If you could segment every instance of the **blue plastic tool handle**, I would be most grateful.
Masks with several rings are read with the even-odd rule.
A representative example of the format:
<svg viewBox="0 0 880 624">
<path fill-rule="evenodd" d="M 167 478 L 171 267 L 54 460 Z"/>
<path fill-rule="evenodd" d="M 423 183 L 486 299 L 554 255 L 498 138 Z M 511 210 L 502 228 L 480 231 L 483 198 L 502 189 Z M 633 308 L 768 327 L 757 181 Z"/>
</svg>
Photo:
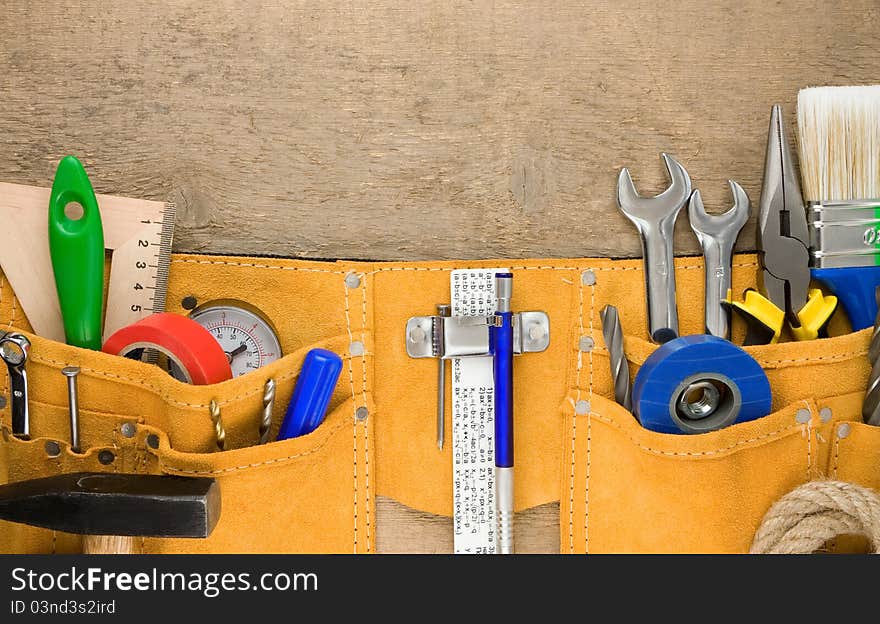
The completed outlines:
<svg viewBox="0 0 880 624">
<path fill-rule="evenodd" d="M 878 309 L 874 290 L 880 285 L 880 266 L 861 267 L 817 268 L 811 271 L 812 277 L 826 286 L 840 301 L 854 331 L 873 326 Z"/>
<path fill-rule="evenodd" d="M 322 349 L 312 349 L 305 357 L 304 363 L 294 388 L 277 440 L 292 438 L 307 434 L 313 431 L 323 422 L 328 405 L 338 380 L 342 367 L 342 358 L 335 353 Z"/>
<path fill-rule="evenodd" d="M 677 434 L 686 433 L 675 422 L 670 413 L 673 395 L 684 380 L 695 375 L 717 372 L 736 384 L 741 394 L 742 403 L 735 422 L 744 422 L 765 416 L 771 412 L 771 390 L 767 376 L 756 360 L 739 347 L 724 339 L 709 335 L 691 335 L 678 338 L 664 344 L 648 357 L 638 372 L 633 385 L 632 400 L 635 412 L 642 426 L 652 431 Z"/>
</svg>

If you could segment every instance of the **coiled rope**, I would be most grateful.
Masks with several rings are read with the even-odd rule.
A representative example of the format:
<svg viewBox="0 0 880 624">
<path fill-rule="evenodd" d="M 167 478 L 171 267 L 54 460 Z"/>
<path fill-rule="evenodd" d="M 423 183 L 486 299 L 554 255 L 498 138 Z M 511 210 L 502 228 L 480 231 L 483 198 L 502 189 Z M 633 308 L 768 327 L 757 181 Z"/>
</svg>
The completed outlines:
<svg viewBox="0 0 880 624">
<path fill-rule="evenodd" d="M 861 535 L 867 538 L 874 553 L 880 553 L 880 495 L 874 490 L 846 482 L 826 480 L 807 482 L 782 497 L 769 509 L 756 533 L 750 551 L 754 554 L 797 554 L 812 553 L 821 549 L 827 541 L 841 535 Z"/>
</svg>

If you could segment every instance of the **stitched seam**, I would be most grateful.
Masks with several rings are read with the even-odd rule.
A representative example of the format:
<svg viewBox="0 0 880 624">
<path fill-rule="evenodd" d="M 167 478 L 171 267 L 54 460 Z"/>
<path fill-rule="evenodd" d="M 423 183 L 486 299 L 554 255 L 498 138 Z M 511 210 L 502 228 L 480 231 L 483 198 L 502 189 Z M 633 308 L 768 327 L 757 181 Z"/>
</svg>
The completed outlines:
<svg viewBox="0 0 880 624">
<path fill-rule="evenodd" d="M 809 412 L 811 417 L 809 421 L 803 425 L 807 441 L 807 462 L 806 481 L 810 481 L 810 476 L 812 465 L 812 454 L 811 456 L 812 448 L 812 411 Z M 807 401 L 802 401 L 808 411 L 811 407 Z"/>
<path fill-rule="evenodd" d="M 585 549 L 585 553 L 589 553 L 589 491 L 591 471 L 591 418 L 590 413 L 592 409 L 593 391 L 594 375 L 593 377 L 594 367 L 593 349 L 589 353 L 589 365 L 590 369 L 589 386 L 589 392 L 590 408 L 587 415 L 587 450 L 585 484 L 585 514 L 584 519 Z M 589 323 L 590 337 L 594 339 L 595 294 L 595 283 L 590 287 L 591 293 L 591 305 Z"/>
<path fill-rule="evenodd" d="M 569 516 L 569 553 L 574 554 L 573 533 L 574 501 L 574 490 L 576 459 L 577 419 L 576 408 L 572 421 L 571 444 L 570 487 Z M 579 335 L 583 335 L 583 284 L 582 279 L 579 282 L 578 290 L 579 300 L 578 304 L 579 322 Z M 582 352 L 578 349 L 577 354 L 576 381 L 576 402 L 580 400 L 580 392 L 582 361 Z"/>
<path fill-rule="evenodd" d="M 837 361 L 853 358 L 859 356 L 863 356 L 867 354 L 867 349 L 864 349 L 830 356 L 819 356 L 806 358 L 792 359 L 766 360 L 762 358 L 758 358 L 763 366 L 782 364 L 795 364 L 807 362 L 816 363 L 816 362 Z"/>
<path fill-rule="evenodd" d="M 344 270 L 323 269 L 300 267 L 293 267 L 265 264 L 230 261 L 184 259 L 180 258 L 171 260 L 172 264 L 186 264 L 217 265 L 275 270 L 345 275 L 350 271 Z M 389 267 L 376 269 L 363 274 L 372 275 L 385 272 L 442 271 L 451 271 L 451 268 L 441 267 Z M 567 271 L 580 270 L 581 267 L 543 266 L 513 266 L 510 270 L 563 270 Z M 642 265 L 632 267 L 604 267 L 593 269 L 595 271 L 611 272 L 620 271 L 644 271 Z M 704 270 L 701 265 L 686 265 L 674 268 L 677 270 Z M 733 264 L 733 268 L 757 268 L 757 263 L 737 263 Z"/>
<path fill-rule="evenodd" d="M 368 413 L 368 419 L 363 424 L 364 435 L 365 475 L 365 499 L 366 521 L 366 552 L 369 553 L 371 546 L 371 531 L 369 475 L 369 423 L 373 416 Z M 365 275 L 362 278 L 362 318 L 361 339 L 364 346 L 362 356 L 362 395 L 364 408 L 367 404 L 367 364 L 365 355 L 366 351 L 367 300 L 367 279 Z"/>
<path fill-rule="evenodd" d="M 327 434 L 327 438 L 318 445 L 303 452 L 279 458 L 272 459 L 220 469 L 210 470 L 191 470 L 180 468 L 170 464 L 166 464 L 162 466 L 163 473 L 172 474 L 182 474 L 203 475 L 226 474 L 248 469 L 285 462 L 291 460 L 311 455 L 323 449 L 329 442 L 333 435 L 346 425 L 342 423 L 335 427 Z"/>
<path fill-rule="evenodd" d="M 16 316 L 16 297 L 14 293 L 12 294 L 11 309 L 11 316 L 10 320 L 8 324 L 8 328 L 14 327 L 15 320 Z"/>
<path fill-rule="evenodd" d="M 780 434 L 787 434 L 792 431 L 803 431 L 803 426 L 799 424 L 790 425 L 771 432 L 736 442 L 725 447 L 707 451 L 688 452 L 676 451 L 668 451 L 643 445 L 631 435 L 623 430 L 621 426 L 612 419 L 597 412 L 591 414 L 601 422 L 613 427 L 622 433 L 632 444 L 645 451 L 656 455 L 672 457 L 712 457 L 729 451 L 738 447 L 772 438 Z"/>
<path fill-rule="evenodd" d="M 756 357 L 760 364 L 765 368 L 773 368 L 779 365 L 800 364 L 806 363 L 809 364 L 815 364 L 842 361 L 859 357 L 864 357 L 867 353 L 867 349 L 862 349 L 857 351 L 853 351 L 835 355 L 821 356 L 793 359 L 780 359 L 772 360 Z M 602 353 L 608 353 L 607 348 L 602 347 L 595 348 Z"/>
<path fill-rule="evenodd" d="M 218 265 L 264 269 L 316 273 L 345 275 L 349 271 L 341 270 L 320 269 L 301 267 L 292 267 L 264 264 L 229 261 L 205 260 L 183 259 L 176 259 L 171 261 L 174 264 Z"/>
<path fill-rule="evenodd" d="M 81 367 L 81 371 L 100 377 L 108 379 L 114 379 L 127 382 L 134 386 L 150 391 L 170 405 L 200 409 L 207 409 L 210 404 L 190 403 L 176 400 L 171 396 L 163 392 L 158 387 L 143 381 L 87 367 Z M 222 407 L 264 393 L 264 388 L 256 387 L 255 389 L 223 401 L 218 401 L 218 406 Z M 36 356 L 31 352 L 29 359 L 43 364 L 55 366 L 66 366 L 67 363 L 57 360 Z M 298 370 L 284 373 L 276 376 L 276 381 L 284 381 L 298 376 L 300 371 Z M 347 355 L 342 358 L 348 360 L 350 365 L 351 356 Z M 363 358 L 370 354 L 365 353 Z"/>
<path fill-rule="evenodd" d="M 356 414 L 357 406 L 355 402 L 355 392 L 353 378 L 353 370 L 352 359 L 349 357 L 348 367 L 351 397 L 353 404 L 352 424 L 353 446 L 353 484 L 354 496 L 353 500 L 354 544 L 353 549 L 355 554 L 357 554 L 357 539 L 358 523 L 357 510 L 358 502 L 357 465 L 358 461 L 357 454 L 357 421 Z M 347 330 L 349 338 L 349 345 L 353 340 L 351 325 L 349 299 L 349 286 L 343 281 L 343 288 L 345 289 L 344 304 L 344 308 Z"/>
<path fill-rule="evenodd" d="M 835 452 L 833 468 L 833 478 L 837 480 L 838 472 L 839 459 L 840 447 L 840 437 L 837 435 L 835 435 Z"/>
</svg>

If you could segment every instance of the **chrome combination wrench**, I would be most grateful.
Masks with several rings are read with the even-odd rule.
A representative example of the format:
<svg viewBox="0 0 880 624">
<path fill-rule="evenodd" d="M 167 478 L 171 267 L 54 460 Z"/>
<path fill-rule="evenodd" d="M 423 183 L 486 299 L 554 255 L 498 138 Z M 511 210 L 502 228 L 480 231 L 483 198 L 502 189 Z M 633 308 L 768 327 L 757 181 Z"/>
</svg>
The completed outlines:
<svg viewBox="0 0 880 624">
<path fill-rule="evenodd" d="M 643 252 L 649 332 L 651 339 L 657 343 L 664 343 L 677 337 L 679 332 L 673 257 L 673 231 L 676 218 L 691 195 L 691 180 L 683 166 L 666 153 L 661 153 L 672 184 L 667 189 L 655 197 L 642 197 L 636 190 L 628 169 L 624 168 L 620 171 L 617 188 L 617 199 L 620 210 L 636 227 L 640 235 Z"/>
<path fill-rule="evenodd" d="M 721 304 L 728 297 L 731 286 L 732 258 L 734 245 L 740 231 L 749 217 L 750 201 L 746 192 L 739 184 L 732 180 L 728 181 L 734 201 L 732 208 L 720 215 L 710 215 L 706 213 L 699 190 L 694 190 L 689 203 L 689 217 L 690 225 L 702 247 L 705 263 L 705 330 L 708 334 L 727 339 L 729 338 L 730 310 Z"/>
</svg>

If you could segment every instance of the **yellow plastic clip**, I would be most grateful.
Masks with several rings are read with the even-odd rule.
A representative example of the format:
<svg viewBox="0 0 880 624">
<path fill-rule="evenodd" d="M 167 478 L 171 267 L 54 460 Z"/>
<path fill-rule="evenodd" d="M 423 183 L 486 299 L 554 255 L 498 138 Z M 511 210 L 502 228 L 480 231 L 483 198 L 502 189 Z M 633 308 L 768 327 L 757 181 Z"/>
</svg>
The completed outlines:
<svg viewBox="0 0 880 624">
<path fill-rule="evenodd" d="M 801 326 L 790 328 L 796 340 L 800 341 L 816 339 L 831 317 L 836 309 L 838 301 L 834 295 L 824 295 L 820 289 L 811 289 L 808 294 L 808 299 L 806 303 L 797 315 Z"/>
<path fill-rule="evenodd" d="M 753 330 L 763 330 L 768 336 L 772 335 L 768 341 L 765 336 L 761 342 L 755 342 L 751 344 L 773 344 L 779 340 L 785 319 L 785 313 L 769 300 L 754 289 L 747 289 L 744 294 L 743 302 L 733 301 L 729 289 L 727 303 L 741 314 Z"/>
</svg>

